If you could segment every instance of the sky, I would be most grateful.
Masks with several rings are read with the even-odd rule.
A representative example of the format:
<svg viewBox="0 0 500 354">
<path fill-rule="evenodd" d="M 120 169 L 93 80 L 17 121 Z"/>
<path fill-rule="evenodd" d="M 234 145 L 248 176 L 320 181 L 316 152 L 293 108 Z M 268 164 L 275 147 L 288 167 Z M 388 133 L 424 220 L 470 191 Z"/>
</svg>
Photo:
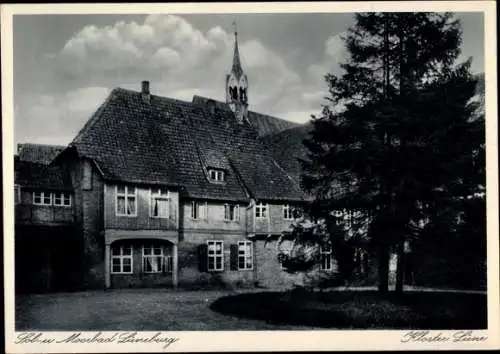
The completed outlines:
<svg viewBox="0 0 500 354">
<path fill-rule="evenodd" d="M 139 91 L 141 80 L 150 80 L 150 93 L 190 101 L 195 93 L 223 101 L 225 95 L 225 76 L 231 69 L 234 40 L 232 21 L 237 23 L 239 46 L 242 66 L 248 77 L 249 87 L 248 91 L 249 109 L 299 123 L 307 122 L 313 114 L 319 114 L 327 92 L 327 86 L 323 78 L 326 73 L 342 73 L 339 64 L 346 56 L 341 36 L 354 22 L 351 13 L 300 13 L 274 14 L 223 14 L 83 15 L 15 15 L 13 25 L 14 51 L 14 111 L 15 143 L 68 144 L 114 87 L 121 87 Z M 476 73 L 484 72 L 484 26 L 482 13 L 457 13 L 463 32 L 461 61 L 472 56 L 472 71 Z"/>
</svg>

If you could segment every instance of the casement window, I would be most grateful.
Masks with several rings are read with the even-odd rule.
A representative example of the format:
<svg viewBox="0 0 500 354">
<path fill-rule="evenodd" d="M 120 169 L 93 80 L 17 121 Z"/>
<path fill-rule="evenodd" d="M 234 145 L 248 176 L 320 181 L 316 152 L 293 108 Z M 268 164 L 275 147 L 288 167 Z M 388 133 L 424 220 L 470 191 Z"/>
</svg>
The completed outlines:
<svg viewBox="0 0 500 354">
<path fill-rule="evenodd" d="M 150 216 L 156 218 L 169 218 L 169 194 L 167 190 L 160 188 L 150 190 L 151 197 L 150 200 Z"/>
<path fill-rule="evenodd" d="M 293 207 L 288 204 L 284 205 L 283 206 L 283 218 L 286 220 L 290 220 L 294 218 L 294 214 L 293 216 L 294 211 Z"/>
<path fill-rule="evenodd" d="M 166 273 L 172 273 L 173 271 L 173 257 L 170 255 L 165 255 L 164 260 L 164 269 Z"/>
<path fill-rule="evenodd" d="M 224 220 L 227 221 L 239 221 L 239 205 L 227 204 L 225 204 L 224 207 Z"/>
<path fill-rule="evenodd" d="M 210 181 L 215 182 L 224 182 L 225 178 L 225 174 L 223 170 L 217 169 L 209 169 L 208 172 L 208 174 Z"/>
<path fill-rule="evenodd" d="M 208 250 L 207 255 L 207 271 L 224 271 L 224 246 L 223 241 L 207 241 Z"/>
<path fill-rule="evenodd" d="M 258 218 L 267 218 L 268 208 L 268 204 L 264 204 L 261 202 L 255 205 L 255 217 Z"/>
<path fill-rule="evenodd" d="M 52 193 L 48 192 L 33 192 L 33 204 L 38 205 L 52 205 Z"/>
<path fill-rule="evenodd" d="M 253 268 L 253 243 L 250 241 L 241 241 L 239 242 L 238 243 L 238 270 L 252 270 Z"/>
<path fill-rule="evenodd" d="M 137 216 L 137 190 L 135 187 L 127 186 L 116 186 L 116 216 Z"/>
<path fill-rule="evenodd" d="M 321 270 L 328 271 L 332 271 L 334 268 L 334 259 L 333 259 L 331 246 L 320 246 L 321 269 Z"/>
<path fill-rule="evenodd" d="M 165 266 L 165 260 L 163 252 L 163 247 L 150 245 L 145 245 L 142 250 L 143 270 L 144 273 L 158 273 L 162 272 Z"/>
<path fill-rule="evenodd" d="M 16 185 L 18 184 L 14 185 L 14 198 L 15 204 L 17 204 L 21 203 L 21 190 L 20 185 Z"/>
<path fill-rule="evenodd" d="M 64 206 L 68 207 L 71 206 L 72 199 L 70 194 L 61 192 L 56 192 L 58 193 L 54 193 L 53 200 L 53 204 L 57 206 Z"/>
<path fill-rule="evenodd" d="M 116 274 L 129 274 L 133 273 L 133 251 L 132 246 L 128 245 L 122 245 L 118 246 L 112 246 L 111 262 L 111 273 Z"/>
<path fill-rule="evenodd" d="M 192 201 L 191 204 L 191 218 L 194 219 L 204 219 L 206 220 L 208 216 L 208 206 L 207 202 Z"/>
</svg>

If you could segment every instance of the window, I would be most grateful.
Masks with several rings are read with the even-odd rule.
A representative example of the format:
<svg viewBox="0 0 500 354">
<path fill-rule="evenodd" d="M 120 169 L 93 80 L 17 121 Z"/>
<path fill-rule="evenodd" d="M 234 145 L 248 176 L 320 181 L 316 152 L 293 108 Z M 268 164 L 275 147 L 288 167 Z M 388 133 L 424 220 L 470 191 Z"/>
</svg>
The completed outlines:
<svg viewBox="0 0 500 354">
<path fill-rule="evenodd" d="M 208 271 L 222 271 L 224 268 L 224 264 L 223 257 L 224 259 L 223 248 L 223 241 L 207 241 L 208 247 L 208 251 L 207 260 L 208 262 L 207 267 Z"/>
<path fill-rule="evenodd" d="M 136 189 L 135 187 L 125 186 L 116 186 L 116 215 L 121 216 L 137 216 L 137 208 Z"/>
<path fill-rule="evenodd" d="M 229 221 L 239 221 L 239 205 L 225 204 L 224 207 L 224 220 Z"/>
<path fill-rule="evenodd" d="M 33 204 L 38 205 L 51 205 L 52 203 L 52 194 L 49 192 L 33 192 Z"/>
<path fill-rule="evenodd" d="M 249 270 L 253 269 L 253 245 L 251 241 L 242 241 L 238 242 L 238 269 L 241 270 Z"/>
<path fill-rule="evenodd" d="M 170 255 L 165 255 L 164 260 L 165 272 L 168 273 L 172 273 L 173 271 L 173 257 Z"/>
<path fill-rule="evenodd" d="M 322 246 L 320 247 L 321 265 L 321 270 L 330 271 L 334 270 L 334 259 L 333 261 L 331 246 Z"/>
<path fill-rule="evenodd" d="M 160 246 L 147 245 L 149 246 L 143 246 L 142 259 L 143 257 L 143 272 L 148 273 L 160 273 L 164 268 L 164 263 L 165 259 L 163 253 L 163 248 Z"/>
<path fill-rule="evenodd" d="M 132 274 L 132 246 L 126 245 L 122 245 L 120 246 L 113 246 L 112 249 L 111 262 L 112 260 L 112 267 L 111 272 L 115 274 Z"/>
<path fill-rule="evenodd" d="M 61 206 L 71 206 L 71 195 L 66 193 L 58 192 L 56 193 L 54 193 L 54 205 Z"/>
<path fill-rule="evenodd" d="M 14 185 L 14 198 L 15 204 L 21 203 L 21 189 L 19 185 Z"/>
<path fill-rule="evenodd" d="M 194 219 L 206 219 L 207 217 L 208 211 L 208 207 L 207 202 L 203 202 L 193 201 L 191 203 L 191 218 Z"/>
<path fill-rule="evenodd" d="M 210 169 L 208 171 L 209 179 L 214 182 L 223 182 L 224 180 L 224 170 Z"/>
<path fill-rule="evenodd" d="M 288 204 L 287 204 L 283 206 L 283 218 L 286 220 L 290 220 L 294 218 L 293 212 L 294 212 L 293 208 Z"/>
<path fill-rule="evenodd" d="M 157 218 L 168 218 L 169 194 L 167 190 L 159 188 L 160 189 L 156 189 L 149 191 L 151 192 L 150 209 L 150 216 Z"/>
<path fill-rule="evenodd" d="M 267 211 L 268 205 L 261 202 L 255 206 L 255 214 L 256 218 L 266 218 L 267 216 Z"/>
</svg>

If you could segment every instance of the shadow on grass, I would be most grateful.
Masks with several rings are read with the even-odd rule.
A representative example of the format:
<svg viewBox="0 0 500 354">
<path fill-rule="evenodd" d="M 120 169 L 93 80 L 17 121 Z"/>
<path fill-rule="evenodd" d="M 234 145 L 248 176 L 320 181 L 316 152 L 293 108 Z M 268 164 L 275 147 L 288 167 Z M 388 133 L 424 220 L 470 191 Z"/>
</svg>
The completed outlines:
<svg viewBox="0 0 500 354">
<path fill-rule="evenodd" d="M 213 302 L 210 307 L 213 311 L 242 318 L 257 319 L 274 324 L 284 324 L 343 329 L 465 329 L 487 329 L 487 313 L 486 296 L 481 294 L 473 294 L 429 292 L 407 292 L 401 295 L 395 293 L 381 294 L 374 291 L 342 291 L 318 292 L 292 291 L 290 292 L 266 292 L 242 294 L 222 297 Z"/>
</svg>

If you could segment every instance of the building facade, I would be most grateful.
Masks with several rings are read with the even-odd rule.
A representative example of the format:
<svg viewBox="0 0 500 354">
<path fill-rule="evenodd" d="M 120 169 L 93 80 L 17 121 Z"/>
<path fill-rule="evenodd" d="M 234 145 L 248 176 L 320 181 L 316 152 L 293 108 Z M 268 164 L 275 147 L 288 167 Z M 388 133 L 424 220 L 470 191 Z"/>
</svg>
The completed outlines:
<svg viewBox="0 0 500 354">
<path fill-rule="evenodd" d="M 117 88 L 113 90 L 68 146 L 62 147 L 22 144 L 16 157 L 16 192 L 19 196 L 16 208 L 16 242 L 23 237 L 35 238 L 38 228 L 49 227 L 64 231 L 48 232 L 48 236 L 61 233 L 64 242 L 56 241 L 48 243 L 52 255 L 62 251 L 67 257 L 57 261 L 40 260 L 49 273 L 63 267 L 69 275 L 38 275 L 48 289 L 56 289 L 53 278 L 64 284 L 75 284 L 83 289 L 94 288 L 205 286 L 219 285 L 275 287 L 290 284 L 294 277 L 282 269 L 276 254 L 276 240 L 287 232 L 308 196 L 302 191 L 296 177 L 276 155 L 266 138 L 299 127 L 294 123 L 248 110 L 250 87 L 242 67 L 235 33 L 233 66 L 225 81 L 226 103 L 195 95 L 191 103 L 151 94 L 148 82 L 143 82 L 139 92 Z M 336 268 L 331 252 L 322 251 L 322 260 L 315 271 L 334 275 Z M 16 267 L 21 267 L 30 255 L 17 245 Z M 61 251 L 56 247 L 71 241 L 71 246 Z M 37 273 L 35 265 L 30 265 L 32 273 Z"/>
</svg>

